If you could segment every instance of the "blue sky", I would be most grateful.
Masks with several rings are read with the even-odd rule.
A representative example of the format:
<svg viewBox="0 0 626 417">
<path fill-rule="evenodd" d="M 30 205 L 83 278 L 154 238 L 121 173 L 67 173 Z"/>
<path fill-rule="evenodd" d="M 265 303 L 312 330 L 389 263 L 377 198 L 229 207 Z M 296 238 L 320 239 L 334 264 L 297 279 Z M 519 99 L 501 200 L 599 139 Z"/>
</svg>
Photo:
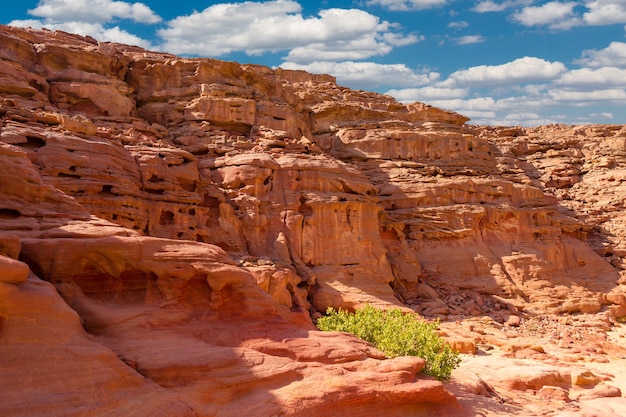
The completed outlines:
<svg viewBox="0 0 626 417">
<path fill-rule="evenodd" d="M 402 101 L 418 101 L 458 112 L 471 118 L 472 124 L 511 125 L 534 125 L 554 123 L 626 123 L 626 0 L 535 1 L 531 0 L 371 0 L 321 1 L 287 0 L 232 2 L 146 0 L 142 2 L 105 0 L 21 0 L 4 3 L 0 23 L 37 28 L 44 27 L 89 35 L 99 40 L 127 43 L 184 56 L 206 57 L 335 75 L 340 85 L 389 94 Z"/>
</svg>

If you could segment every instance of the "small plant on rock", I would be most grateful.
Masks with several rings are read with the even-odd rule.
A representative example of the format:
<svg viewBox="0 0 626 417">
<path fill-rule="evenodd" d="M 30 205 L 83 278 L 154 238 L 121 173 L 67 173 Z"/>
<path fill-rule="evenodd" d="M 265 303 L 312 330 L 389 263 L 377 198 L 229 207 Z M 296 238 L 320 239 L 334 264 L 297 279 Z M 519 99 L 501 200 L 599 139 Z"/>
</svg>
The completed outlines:
<svg viewBox="0 0 626 417">
<path fill-rule="evenodd" d="M 438 323 L 429 323 L 419 319 L 410 314 L 406 314 L 399 309 L 383 310 L 368 305 L 354 313 L 343 310 L 328 309 L 325 316 L 318 319 L 317 326 L 322 331 L 339 331 L 351 333 L 362 339 L 371 343 L 389 357 L 406 356 L 417 356 L 422 358 L 426 361 L 424 371 L 428 375 L 432 376 L 441 381 L 449 379 L 453 369 L 459 365 L 460 359 L 459 353 L 455 351 L 437 333 Z"/>
</svg>

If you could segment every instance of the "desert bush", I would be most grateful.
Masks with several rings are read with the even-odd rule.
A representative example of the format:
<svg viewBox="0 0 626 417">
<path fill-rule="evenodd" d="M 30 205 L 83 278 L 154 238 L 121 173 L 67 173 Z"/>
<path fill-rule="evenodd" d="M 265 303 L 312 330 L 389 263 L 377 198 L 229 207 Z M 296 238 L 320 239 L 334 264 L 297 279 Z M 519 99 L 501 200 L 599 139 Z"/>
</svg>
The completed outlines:
<svg viewBox="0 0 626 417">
<path fill-rule="evenodd" d="M 370 343 L 390 357 L 405 356 L 417 356 L 426 360 L 424 371 L 427 375 L 432 376 L 441 381 L 449 379 L 452 371 L 460 362 L 459 353 L 453 350 L 437 333 L 438 323 L 429 323 L 410 314 L 406 314 L 399 309 L 381 310 L 368 305 L 354 313 L 343 310 L 328 309 L 325 316 L 318 319 L 317 326 L 320 330 L 349 332 Z"/>
</svg>

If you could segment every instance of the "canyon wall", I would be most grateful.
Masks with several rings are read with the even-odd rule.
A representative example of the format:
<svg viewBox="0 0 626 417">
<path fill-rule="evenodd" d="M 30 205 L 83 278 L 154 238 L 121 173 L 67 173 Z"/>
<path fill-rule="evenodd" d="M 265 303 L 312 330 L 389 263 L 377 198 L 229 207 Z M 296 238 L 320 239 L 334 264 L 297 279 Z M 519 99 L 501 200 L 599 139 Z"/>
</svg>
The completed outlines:
<svg viewBox="0 0 626 417">
<path fill-rule="evenodd" d="M 535 129 L 472 127 L 464 116 L 418 103 L 404 105 L 387 96 L 342 88 L 332 77 L 205 59 L 187 59 L 63 33 L 0 27 L 0 269 L 0 344 L 6 373 L 0 409 L 12 415 L 34 415 L 59 406 L 63 415 L 81 415 L 80 407 L 90 407 L 102 415 L 303 415 L 326 415 L 331 408 L 356 417 L 380 408 L 389 416 L 450 414 L 455 398 L 438 382 L 415 376 L 423 364 L 417 359 L 385 360 L 377 350 L 347 335 L 329 336 L 316 331 L 311 320 L 331 307 L 353 309 L 365 304 L 400 308 L 449 321 L 490 315 L 500 323 L 517 314 L 610 312 L 615 318 L 626 315 L 623 281 L 625 248 L 624 212 L 626 129 L 622 126 L 549 126 Z M 48 370 L 34 381 L 22 369 L 33 366 Z M 45 362 L 53 351 L 55 362 Z M 82 378 L 67 382 L 77 372 Z"/>
</svg>

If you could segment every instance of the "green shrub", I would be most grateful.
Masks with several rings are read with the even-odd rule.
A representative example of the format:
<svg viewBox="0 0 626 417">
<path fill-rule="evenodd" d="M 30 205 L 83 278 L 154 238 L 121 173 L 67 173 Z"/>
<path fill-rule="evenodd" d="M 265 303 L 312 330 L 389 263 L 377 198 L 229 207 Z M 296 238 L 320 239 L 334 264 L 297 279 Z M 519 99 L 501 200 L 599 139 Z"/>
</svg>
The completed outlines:
<svg viewBox="0 0 626 417">
<path fill-rule="evenodd" d="M 417 356 L 426 360 L 424 372 L 440 381 L 449 379 L 453 369 L 459 365 L 460 361 L 459 353 L 453 350 L 437 333 L 438 323 L 428 323 L 412 315 L 403 313 L 400 309 L 382 310 L 368 305 L 352 314 L 340 308 L 338 312 L 331 307 L 326 311 L 327 315 L 318 319 L 317 326 L 322 331 L 338 331 L 351 333 L 370 343 L 390 357 L 405 356 Z"/>
</svg>

